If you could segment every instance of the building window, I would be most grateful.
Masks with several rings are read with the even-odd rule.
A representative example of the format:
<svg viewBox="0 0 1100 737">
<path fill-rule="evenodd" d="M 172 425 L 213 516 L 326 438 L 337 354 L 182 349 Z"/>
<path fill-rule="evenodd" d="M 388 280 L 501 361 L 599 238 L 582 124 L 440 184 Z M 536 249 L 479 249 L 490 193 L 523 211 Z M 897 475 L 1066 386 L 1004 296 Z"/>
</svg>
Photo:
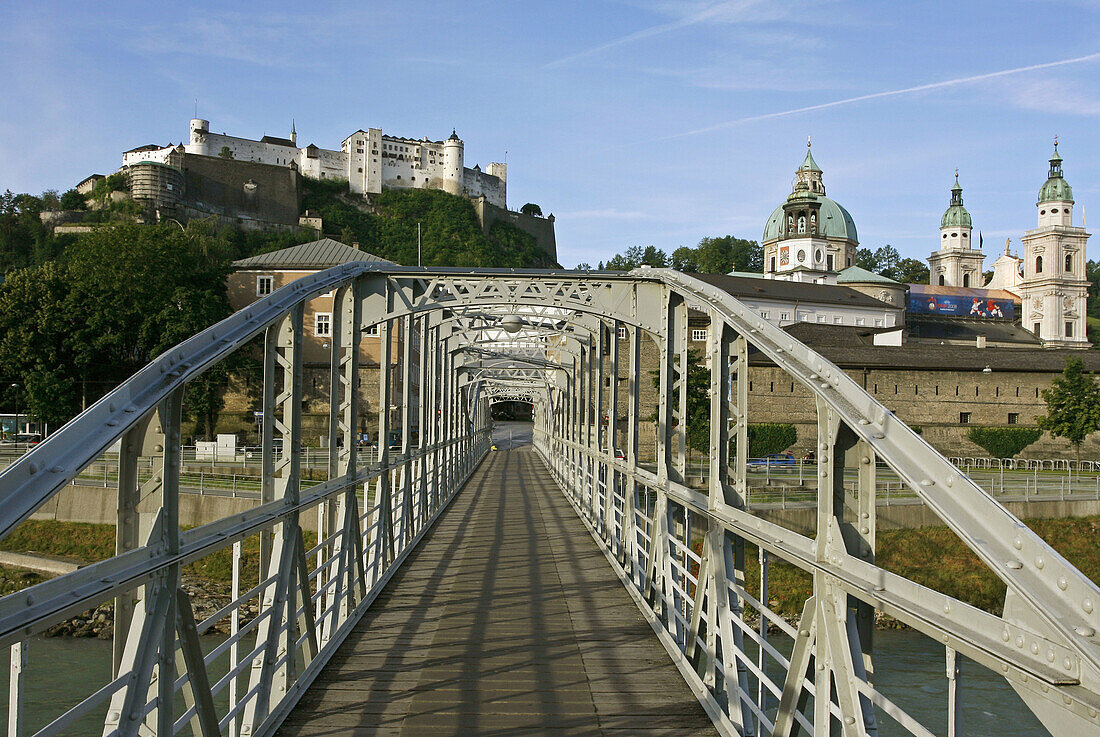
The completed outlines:
<svg viewBox="0 0 1100 737">
<path fill-rule="evenodd" d="M 1008 413 L 1008 425 L 1019 425 L 1019 413 Z"/>
<path fill-rule="evenodd" d="M 760 311 L 760 316 L 765 319 L 769 319 L 769 313 L 766 311 Z"/>
<path fill-rule="evenodd" d="M 331 336 L 331 321 L 332 317 L 331 313 L 315 313 L 315 326 L 314 333 L 316 337 L 327 337 Z"/>
<path fill-rule="evenodd" d="M 627 335 L 627 331 L 626 327 L 619 327 L 617 330 L 617 335 L 618 339 L 623 340 L 621 339 L 626 339 Z"/>
<path fill-rule="evenodd" d="M 877 318 L 874 322 L 875 327 L 883 327 L 883 320 Z"/>
<path fill-rule="evenodd" d="M 364 334 L 368 336 L 379 336 L 379 325 L 375 324 L 370 326 L 365 329 Z"/>
<path fill-rule="evenodd" d="M 273 290 L 273 276 L 257 276 L 256 281 L 256 295 L 262 297 L 270 294 Z"/>
<path fill-rule="evenodd" d="M 1073 322 L 1065 322 L 1065 337 L 1069 338 L 1073 337 Z"/>
<path fill-rule="evenodd" d="M 834 256 L 831 254 L 827 256 L 827 268 L 830 272 L 834 269 Z"/>
<path fill-rule="evenodd" d="M 827 316 L 823 314 L 819 314 L 817 317 L 817 322 L 820 323 L 825 323 L 827 320 Z"/>
<path fill-rule="evenodd" d="M 786 312 L 781 312 L 780 315 L 780 320 L 789 320 L 790 316 L 790 314 Z"/>
<path fill-rule="evenodd" d="M 943 286 L 945 285 L 945 277 L 941 274 L 938 278 L 938 285 Z"/>
<path fill-rule="evenodd" d="M 704 329 L 691 329 L 691 341 L 707 341 L 707 329 L 703 328 Z"/>
<path fill-rule="evenodd" d="M 960 421 L 959 419 L 960 424 L 970 424 L 971 420 L 971 412 L 961 412 L 960 415 Z"/>
<path fill-rule="evenodd" d="M 1065 255 L 1065 270 L 1068 274 L 1072 272 L 1072 255 Z"/>
<path fill-rule="evenodd" d="M 970 275 L 968 274 L 964 274 L 963 277 L 963 282 L 962 286 L 965 288 L 970 286 Z"/>
<path fill-rule="evenodd" d="M 1035 263 L 1035 269 L 1036 273 L 1042 273 L 1043 269 L 1043 261 L 1042 256 L 1037 256 Z"/>
<path fill-rule="evenodd" d="M 856 324 L 857 326 L 861 326 L 865 325 L 865 318 L 856 318 Z"/>
<path fill-rule="evenodd" d="M 1034 327 L 1033 331 L 1037 338 L 1038 336 L 1039 338 L 1041 324 L 1037 322 L 1035 324 L 1034 322 Z"/>
<path fill-rule="evenodd" d="M 840 316 L 834 316 L 833 320 L 834 324 L 842 324 L 843 318 Z"/>
</svg>

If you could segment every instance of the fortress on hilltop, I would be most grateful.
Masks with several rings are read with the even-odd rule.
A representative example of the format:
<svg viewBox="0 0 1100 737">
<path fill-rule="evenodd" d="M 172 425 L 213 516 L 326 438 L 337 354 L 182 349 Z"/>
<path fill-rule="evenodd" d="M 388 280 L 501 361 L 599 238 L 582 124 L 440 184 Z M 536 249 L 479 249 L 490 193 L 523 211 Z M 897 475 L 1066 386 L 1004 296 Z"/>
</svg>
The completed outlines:
<svg viewBox="0 0 1100 737">
<path fill-rule="evenodd" d="M 420 188 L 437 189 L 475 199 L 484 196 L 486 203 L 507 210 L 507 164 L 491 162 L 484 171 L 477 165 L 467 169 L 464 159 L 464 144 L 455 131 L 445 140 L 415 139 L 386 135 L 378 128 L 360 129 L 345 138 L 338 150 L 321 148 L 312 143 L 299 148 L 294 124 L 287 139 L 267 135 L 255 140 L 211 132 L 209 120 L 191 119 L 188 142 L 179 146 L 142 146 L 123 153 L 123 166 L 127 167 L 146 162 L 167 164 L 174 153 L 219 157 L 291 168 L 310 178 L 348 181 L 351 192 L 359 194 L 378 194 L 385 188 Z"/>
</svg>

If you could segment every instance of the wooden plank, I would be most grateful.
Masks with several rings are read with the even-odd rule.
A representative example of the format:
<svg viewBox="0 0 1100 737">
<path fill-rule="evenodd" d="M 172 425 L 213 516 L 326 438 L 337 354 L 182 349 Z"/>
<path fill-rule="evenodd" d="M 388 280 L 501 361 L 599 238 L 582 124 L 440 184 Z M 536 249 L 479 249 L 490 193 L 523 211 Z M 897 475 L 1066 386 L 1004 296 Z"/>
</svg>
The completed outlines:
<svg viewBox="0 0 1100 737">
<path fill-rule="evenodd" d="M 551 735 L 718 735 L 598 549 L 533 452 L 521 449 L 492 453 L 398 573 L 280 729 L 282 737 L 334 736 L 348 734 L 385 736 L 502 734 Z"/>
</svg>

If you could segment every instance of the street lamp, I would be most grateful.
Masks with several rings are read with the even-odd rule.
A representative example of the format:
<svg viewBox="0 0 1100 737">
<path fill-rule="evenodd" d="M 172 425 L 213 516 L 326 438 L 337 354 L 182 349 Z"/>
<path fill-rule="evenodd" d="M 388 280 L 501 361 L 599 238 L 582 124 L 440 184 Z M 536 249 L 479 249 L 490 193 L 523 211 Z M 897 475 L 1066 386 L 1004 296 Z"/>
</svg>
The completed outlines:
<svg viewBox="0 0 1100 737">
<path fill-rule="evenodd" d="M 19 405 L 18 396 L 19 398 L 18 390 L 21 384 L 13 383 L 9 385 L 11 389 L 16 390 L 16 396 L 15 403 L 16 411 L 14 421 L 14 433 L 17 437 L 19 433 Z"/>
</svg>

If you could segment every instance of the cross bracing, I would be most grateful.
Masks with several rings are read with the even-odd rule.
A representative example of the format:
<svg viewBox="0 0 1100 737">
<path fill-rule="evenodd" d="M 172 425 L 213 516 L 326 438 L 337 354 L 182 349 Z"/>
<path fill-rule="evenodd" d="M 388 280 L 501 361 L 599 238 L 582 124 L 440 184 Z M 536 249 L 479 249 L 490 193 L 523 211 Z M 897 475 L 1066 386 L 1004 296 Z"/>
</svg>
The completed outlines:
<svg viewBox="0 0 1100 737">
<path fill-rule="evenodd" d="M 58 714 L 38 734 L 57 735 L 85 714 L 101 715 L 104 734 L 266 735 L 274 732 L 490 450 L 489 403 L 515 398 L 535 405 L 535 450 L 721 734 L 875 734 L 884 718 L 919 736 L 932 731 L 876 688 L 873 615 L 884 612 L 937 642 L 944 649 L 948 687 L 948 734 L 958 729 L 957 658 L 965 657 L 1003 677 L 1054 736 L 1100 733 L 1100 589 L 837 368 L 717 288 L 669 270 L 643 269 L 624 274 L 536 271 L 428 270 L 352 263 L 299 279 L 167 352 L 0 474 L 0 534 L 7 536 L 119 440 L 117 556 L 0 599 L 0 640 L 22 664 L 28 638 L 74 614 L 113 599 L 116 637 L 113 676 L 78 706 Z M 263 345 L 262 498 L 255 508 L 186 530 L 179 527 L 182 407 L 187 383 L 255 338 Z M 818 405 L 817 532 L 809 538 L 755 515 L 747 500 L 748 361 L 749 350 L 759 351 L 814 393 Z M 1008 587 L 1002 614 L 990 614 L 876 566 L 874 468 L 884 461 Z M 334 290 L 327 431 L 328 479 L 305 488 L 302 481 L 303 309 L 311 298 Z M 709 487 L 700 491 L 686 482 L 687 360 L 687 304 L 710 317 Z M 181 567 L 221 550 L 231 551 L 236 576 L 230 603 L 200 623 L 180 582 Z M 360 341 L 367 326 L 378 326 L 381 354 L 377 395 L 379 439 L 399 427 L 397 443 L 379 442 L 377 463 L 359 463 Z M 796 624 L 790 625 L 769 608 L 766 571 L 778 559 L 810 575 L 813 587 Z M 656 471 L 641 467 L 638 426 L 656 410 Z M 642 383 L 650 381 L 642 345 L 655 349 L 657 407 L 641 407 Z M 25 670 L 13 666 L 11 728 L 19 735 L 28 716 L 18 706 Z M 242 545 L 258 539 L 259 579 L 241 581 Z M 228 618 L 231 634 L 212 653 L 203 653 L 197 637 Z M 746 581 L 746 544 L 760 550 L 762 579 Z M 143 456 L 157 459 L 153 478 L 138 484 L 137 463 Z M 844 493 L 844 469 L 857 470 L 856 496 Z M 213 676 L 210 663 L 224 656 L 229 672 Z M 776 637 L 788 639 L 790 657 L 776 647 Z M 317 529 L 316 544 L 307 545 L 306 528 Z"/>
</svg>

